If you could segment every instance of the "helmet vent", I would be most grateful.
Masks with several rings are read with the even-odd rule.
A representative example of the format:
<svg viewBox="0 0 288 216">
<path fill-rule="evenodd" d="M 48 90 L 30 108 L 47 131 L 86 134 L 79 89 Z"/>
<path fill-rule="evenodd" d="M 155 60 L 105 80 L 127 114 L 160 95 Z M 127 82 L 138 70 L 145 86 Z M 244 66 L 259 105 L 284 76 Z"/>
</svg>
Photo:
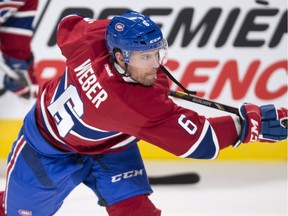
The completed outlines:
<svg viewBox="0 0 288 216">
<path fill-rule="evenodd" d="M 146 33 L 149 34 L 154 33 L 156 31 L 154 29 L 148 32 Z"/>
</svg>

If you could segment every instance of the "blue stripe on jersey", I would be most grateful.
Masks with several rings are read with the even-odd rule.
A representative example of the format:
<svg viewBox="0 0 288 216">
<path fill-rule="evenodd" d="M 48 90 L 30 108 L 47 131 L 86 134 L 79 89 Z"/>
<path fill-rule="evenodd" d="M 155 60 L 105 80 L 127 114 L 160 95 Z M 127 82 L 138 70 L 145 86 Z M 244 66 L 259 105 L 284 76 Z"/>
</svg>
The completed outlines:
<svg viewBox="0 0 288 216">
<path fill-rule="evenodd" d="M 27 114 L 24 119 L 23 127 L 22 128 L 25 138 L 34 149 L 44 155 L 63 155 L 67 156 L 67 154 L 72 154 L 73 150 L 74 151 L 71 147 L 60 142 L 58 143 L 60 144 L 64 144 L 62 145 L 66 147 L 64 148 L 71 151 L 71 153 L 66 152 L 59 150 L 55 148 L 48 142 L 46 140 L 41 134 L 38 129 L 35 117 L 35 115 L 36 103 L 32 108 Z M 44 121 L 43 117 L 42 116 L 42 121 Z"/>
<path fill-rule="evenodd" d="M 105 139 L 111 138 L 111 137 L 116 135 L 120 135 L 122 133 L 111 131 L 104 131 L 97 129 L 99 128 L 87 127 L 84 122 L 77 118 L 72 112 L 70 108 L 68 108 L 68 104 L 65 104 L 64 106 L 67 112 L 70 116 L 72 119 L 74 123 L 74 125 L 72 129 L 72 131 L 78 134 L 83 138 L 94 140 Z"/>
<path fill-rule="evenodd" d="M 212 130 L 210 126 L 201 142 L 195 150 L 191 154 L 186 157 L 189 158 L 206 159 L 210 159 L 214 158 L 216 153 L 218 154 L 218 150 L 216 149 L 215 144 L 212 133 Z"/>
<path fill-rule="evenodd" d="M 5 17 L 6 14 L 11 12 L 9 11 L 12 9 L 0 8 L 0 18 Z"/>
<path fill-rule="evenodd" d="M 34 17 L 35 16 L 31 16 L 27 17 L 23 17 L 19 18 L 11 17 L 3 24 L 2 25 L 2 26 L 9 27 L 17 28 L 21 29 L 32 30 L 32 25 Z"/>
<path fill-rule="evenodd" d="M 67 70 L 65 70 L 63 75 L 62 78 L 61 78 L 57 88 L 56 92 L 54 96 L 53 101 L 50 102 L 53 103 L 56 99 L 60 97 L 64 90 L 67 88 L 66 84 L 67 78 L 66 80 L 67 76 Z"/>
</svg>

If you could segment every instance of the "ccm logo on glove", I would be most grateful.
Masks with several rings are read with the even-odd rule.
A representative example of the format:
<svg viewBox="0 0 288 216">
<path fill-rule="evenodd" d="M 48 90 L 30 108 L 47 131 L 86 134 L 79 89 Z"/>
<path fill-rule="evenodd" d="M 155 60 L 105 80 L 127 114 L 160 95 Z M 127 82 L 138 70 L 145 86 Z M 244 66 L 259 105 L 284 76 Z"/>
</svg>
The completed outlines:
<svg viewBox="0 0 288 216">
<path fill-rule="evenodd" d="M 251 119 L 251 126 L 252 124 L 251 130 L 251 134 L 250 141 L 257 141 L 257 140 L 259 136 L 259 125 L 257 121 L 253 119 Z"/>
<path fill-rule="evenodd" d="M 259 136 L 259 133 L 261 129 L 261 115 L 260 108 L 257 106 L 253 104 L 245 103 L 247 104 L 244 104 L 240 107 L 239 112 L 243 121 L 242 124 L 242 129 L 240 137 L 241 142 L 244 143 L 248 143 L 252 141 L 257 141 Z"/>
</svg>

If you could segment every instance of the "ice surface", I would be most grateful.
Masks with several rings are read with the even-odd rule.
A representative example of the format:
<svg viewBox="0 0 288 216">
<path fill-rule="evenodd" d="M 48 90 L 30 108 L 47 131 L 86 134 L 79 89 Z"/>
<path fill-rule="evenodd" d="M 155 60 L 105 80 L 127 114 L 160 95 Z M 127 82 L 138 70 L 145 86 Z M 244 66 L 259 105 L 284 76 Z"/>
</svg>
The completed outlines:
<svg viewBox="0 0 288 216">
<path fill-rule="evenodd" d="M 286 161 L 270 162 L 251 162 L 239 161 L 235 162 L 227 161 L 210 161 L 200 162 L 196 160 L 190 161 L 185 160 L 181 161 L 145 161 L 146 167 L 150 176 L 187 172 L 188 171 L 200 173 L 201 179 L 199 183 L 190 185 L 174 186 L 153 186 L 154 193 L 151 195 L 151 199 L 158 208 L 162 209 L 163 216 L 232 216 L 287 216 L 287 165 Z M 79 185 L 68 197 L 61 208 L 56 214 L 56 216 L 107 216 L 105 208 L 98 206 L 96 197 L 90 190 L 83 185 Z M 0 189 L 4 188 L 3 170 L 0 182 Z"/>
</svg>

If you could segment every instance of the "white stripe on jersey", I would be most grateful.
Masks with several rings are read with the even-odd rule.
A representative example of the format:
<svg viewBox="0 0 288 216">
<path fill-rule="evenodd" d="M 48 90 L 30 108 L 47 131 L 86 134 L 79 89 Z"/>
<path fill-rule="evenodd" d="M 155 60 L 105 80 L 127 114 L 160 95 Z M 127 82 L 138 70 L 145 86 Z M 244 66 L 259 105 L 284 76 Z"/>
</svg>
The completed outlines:
<svg viewBox="0 0 288 216">
<path fill-rule="evenodd" d="M 24 2 L 12 0 L 7 0 L 5 1 L 0 3 L 0 7 L 5 7 L 6 8 L 5 4 L 6 6 L 7 4 L 11 6 L 9 7 L 16 7 L 17 8 L 25 4 L 24 3 Z M 15 6 L 12 6 L 13 5 Z"/>
<path fill-rule="evenodd" d="M 91 138 L 84 137 L 81 135 L 72 130 L 69 132 L 69 134 L 74 136 L 80 139 L 88 141 L 101 141 L 106 140 L 111 138 L 116 137 L 122 134 L 123 133 L 119 133 L 112 135 L 108 136 L 104 138 L 91 139 Z"/>
<path fill-rule="evenodd" d="M 4 207 L 5 211 L 5 214 L 7 214 L 7 208 L 6 210 L 7 204 L 7 199 L 9 187 L 8 186 L 11 174 L 14 169 L 15 165 L 20 154 L 22 150 L 26 144 L 26 140 L 25 140 L 23 135 L 22 135 L 17 142 L 13 150 L 13 152 L 10 160 L 8 164 L 7 165 L 6 187 L 6 191 L 5 194 L 6 194 L 4 203 L 5 203 Z"/>
<path fill-rule="evenodd" d="M 1 2 L 0 5 L 0 23 L 4 23 L 8 19 L 17 11 L 19 7 L 23 6 L 25 4 L 24 2 L 14 1 L 8 1 L 4 2 Z"/>
<path fill-rule="evenodd" d="M 218 156 L 220 149 L 218 139 L 214 130 L 210 125 L 211 129 L 211 131 L 213 139 L 213 142 L 215 146 L 215 153 L 213 157 L 209 159 L 211 159 L 212 160 L 218 157 Z"/>
<path fill-rule="evenodd" d="M 137 138 L 133 136 L 132 136 L 127 139 L 111 147 L 110 149 L 115 149 L 121 147 L 122 147 L 129 144 L 131 142 Z"/>
<path fill-rule="evenodd" d="M 185 158 L 192 154 L 199 146 L 202 142 L 203 138 L 205 137 L 207 133 L 209 128 L 211 128 L 212 134 L 213 142 L 215 146 L 215 153 L 213 157 L 210 159 L 212 159 L 216 158 L 219 153 L 219 145 L 218 140 L 215 133 L 213 129 L 210 125 L 210 124 L 206 119 L 204 125 L 204 126 L 201 134 L 198 139 L 192 147 L 185 153 L 178 157 Z"/>
<path fill-rule="evenodd" d="M 5 22 L 12 16 L 13 12 L 15 12 L 16 9 L 13 9 L 13 7 L 10 11 L 10 8 L 8 12 L 6 9 L 0 9 L 0 15 L 1 13 L 0 20 L 0 24 L 6 23 Z"/>
<path fill-rule="evenodd" d="M 36 13 L 36 10 L 32 10 L 30 11 L 18 11 L 13 14 L 13 17 L 19 18 L 28 17 L 35 17 Z"/>
<path fill-rule="evenodd" d="M 67 144 L 63 142 L 63 141 L 58 138 L 58 137 L 54 132 L 49 123 L 46 112 L 45 111 L 44 97 L 46 92 L 46 89 L 45 89 L 42 94 L 41 97 L 41 111 L 44 121 L 45 125 L 47 128 L 49 132 L 53 137 L 55 139 L 61 143 L 67 146 Z"/>
<path fill-rule="evenodd" d="M 32 36 L 33 35 L 33 31 L 31 30 L 18 28 L 12 27 L 6 27 L 2 26 L 0 30 L 1 33 L 6 33 L 18 35 L 28 36 Z"/>
</svg>

